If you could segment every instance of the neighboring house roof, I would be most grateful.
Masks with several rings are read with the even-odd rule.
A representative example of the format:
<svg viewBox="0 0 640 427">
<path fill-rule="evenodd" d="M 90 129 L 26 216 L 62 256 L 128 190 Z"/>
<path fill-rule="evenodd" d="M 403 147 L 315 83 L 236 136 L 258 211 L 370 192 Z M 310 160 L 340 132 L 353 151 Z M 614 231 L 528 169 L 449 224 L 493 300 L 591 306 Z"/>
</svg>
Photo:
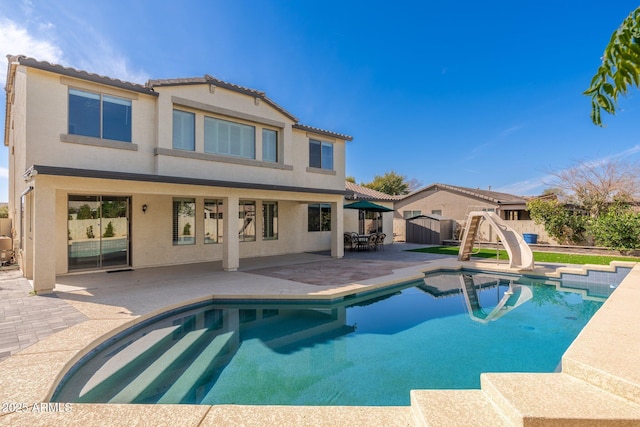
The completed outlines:
<svg viewBox="0 0 640 427">
<path fill-rule="evenodd" d="M 514 204 L 515 205 L 526 204 L 526 198 L 506 193 L 497 192 L 489 190 L 474 189 L 470 188 L 451 185 L 438 183 L 434 183 L 401 197 L 404 199 L 414 196 L 422 192 L 429 191 L 445 190 L 448 191 L 462 194 L 502 205 Z"/>
<path fill-rule="evenodd" d="M 395 196 L 380 192 L 354 183 L 349 181 L 345 181 L 346 190 L 352 194 L 346 196 L 347 199 L 354 200 L 365 200 L 388 201 L 392 201 L 397 200 L 399 196 Z"/>
</svg>

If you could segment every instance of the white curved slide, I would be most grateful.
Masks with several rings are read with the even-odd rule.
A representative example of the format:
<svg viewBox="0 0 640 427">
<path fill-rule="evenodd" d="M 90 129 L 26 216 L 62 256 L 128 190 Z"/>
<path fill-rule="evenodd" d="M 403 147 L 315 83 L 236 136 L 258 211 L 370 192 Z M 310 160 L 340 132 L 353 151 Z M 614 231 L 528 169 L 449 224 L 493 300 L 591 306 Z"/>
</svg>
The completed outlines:
<svg viewBox="0 0 640 427">
<path fill-rule="evenodd" d="M 478 232 L 481 218 L 485 220 L 493 227 L 500 238 L 508 254 L 510 262 L 509 267 L 524 270 L 532 270 L 534 267 L 534 263 L 532 251 L 521 235 L 508 225 L 494 212 L 476 211 L 469 213 L 465 230 L 458 257 L 458 260 L 465 261 L 469 261 L 473 248 L 474 242 Z"/>
</svg>

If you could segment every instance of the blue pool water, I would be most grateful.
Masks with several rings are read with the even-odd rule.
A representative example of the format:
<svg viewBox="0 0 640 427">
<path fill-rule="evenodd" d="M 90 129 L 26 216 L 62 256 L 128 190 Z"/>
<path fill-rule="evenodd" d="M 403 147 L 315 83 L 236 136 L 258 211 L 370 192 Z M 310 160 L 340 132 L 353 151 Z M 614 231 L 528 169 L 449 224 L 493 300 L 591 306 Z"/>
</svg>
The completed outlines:
<svg viewBox="0 0 640 427">
<path fill-rule="evenodd" d="M 464 389 L 480 387 L 479 375 L 484 372 L 553 372 L 558 368 L 561 356 L 612 290 L 613 286 L 545 281 L 525 277 L 477 273 L 443 272 L 381 292 L 353 296 L 335 303 L 250 301 L 215 303 L 190 307 L 161 316 L 119 336 L 92 352 L 71 371 L 56 392 L 53 401 L 72 402 L 322 405 L 409 405 L 409 390 L 414 389 Z"/>
</svg>

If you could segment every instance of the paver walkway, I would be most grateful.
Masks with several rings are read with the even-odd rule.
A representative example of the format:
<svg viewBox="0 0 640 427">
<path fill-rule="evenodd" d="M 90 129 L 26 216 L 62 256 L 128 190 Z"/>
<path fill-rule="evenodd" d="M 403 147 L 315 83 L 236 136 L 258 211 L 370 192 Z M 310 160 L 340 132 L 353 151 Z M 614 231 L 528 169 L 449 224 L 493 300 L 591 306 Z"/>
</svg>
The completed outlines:
<svg viewBox="0 0 640 427">
<path fill-rule="evenodd" d="M 18 269 L 0 270 L 0 361 L 50 335 L 73 325 L 86 321 L 87 317 L 65 301 L 60 299 L 54 294 L 38 296 L 30 294 L 31 286 Z"/>
</svg>

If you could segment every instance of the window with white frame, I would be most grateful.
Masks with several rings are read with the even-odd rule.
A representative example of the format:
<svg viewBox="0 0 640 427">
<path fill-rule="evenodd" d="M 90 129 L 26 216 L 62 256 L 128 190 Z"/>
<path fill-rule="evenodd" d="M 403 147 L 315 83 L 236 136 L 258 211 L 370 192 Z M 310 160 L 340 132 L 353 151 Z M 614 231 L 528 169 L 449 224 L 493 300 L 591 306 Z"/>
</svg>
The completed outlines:
<svg viewBox="0 0 640 427">
<path fill-rule="evenodd" d="M 68 118 L 68 134 L 79 135 L 125 142 L 131 142 L 132 128 L 131 122 L 132 114 L 132 102 L 128 99 L 102 94 L 73 89 L 69 89 Z"/>
<path fill-rule="evenodd" d="M 223 219 L 222 206 L 222 200 L 204 200 L 204 244 L 218 243 L 222 242 Z"/>
<path fill-rule="evenodd" d="M 181 150 L 191 151 L 195 151 L 195 115 L 194 113 L 173 109 L 173 148 Z"/>
<path fill-rule="evenodd" d="M 403 212 L 403 218 L 405 219 L 409 219 L 422 214 L 421 210 L 406 210 L 404 211 Z"/>
<path fill-rule="evenodd" d="M 320 140 L 309 139 L 309 167 L 315 168 L 333 170 L 333 144 L 328 142 L 318 141 Z"/>
<path fill-rule="evenodd" d="M 278 240 L 278 202 L 262 202 L 263 214 L 263 240 Z"/>
<path fill-rule="evenodd" d="M 190 245 L 195 244 L 195 199 L 173 199 L 173 245 Z"/>
<path fill-rule="evenodd" d="M 270 162 L 278 162 L 278 152 L 277 131 L 269 129 L 262 129 L 262 160 Z"/>
<path fill-rule="evenodd" d="M 239 227 L 239 241 L 243 242 L 256 240 L 256 201 L 241 201 L 239 203 L 238 221 Z"/>
<path fill-rule="evenodd" d="M 331 204 L 308 204 L 308 232 L 321 231 L 331 231 Z"/>
<path fill-rule="evenodd" d="M 245 158 L 251 159 L 255 159 L 255 127 L 239 123 L 204 116 L 204 151 L 208 153 Z"/>
</svg>

